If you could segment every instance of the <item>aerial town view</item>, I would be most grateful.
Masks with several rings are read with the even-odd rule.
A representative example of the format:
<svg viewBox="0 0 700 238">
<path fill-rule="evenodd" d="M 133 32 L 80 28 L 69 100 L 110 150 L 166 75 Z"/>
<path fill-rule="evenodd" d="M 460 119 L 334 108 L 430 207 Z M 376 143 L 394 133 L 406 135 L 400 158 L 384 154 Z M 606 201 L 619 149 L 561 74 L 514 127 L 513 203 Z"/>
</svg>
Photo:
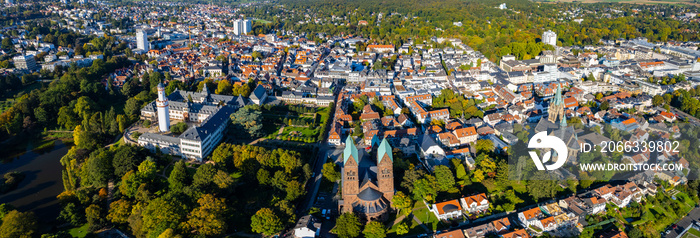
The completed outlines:
<svg viewBox="0 0 700 238">
<path fill-rule="evenodd" d="M 575 237 L 596 238 L 700 238 L 700 1 L 696 0 L 69 0 L 1 0 L 0 15 L 0 238 L 238 238 L 261 237 L 332 238 L 336 237 L 485 238 Z"/>
</svg>

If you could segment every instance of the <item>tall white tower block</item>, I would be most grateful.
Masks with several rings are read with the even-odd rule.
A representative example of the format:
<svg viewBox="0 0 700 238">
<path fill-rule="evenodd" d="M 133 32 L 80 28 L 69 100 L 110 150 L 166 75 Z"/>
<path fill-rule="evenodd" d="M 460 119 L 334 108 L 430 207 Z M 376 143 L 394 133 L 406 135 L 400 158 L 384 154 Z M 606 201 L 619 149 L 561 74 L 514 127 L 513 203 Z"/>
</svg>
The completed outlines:
<svg viewBox="0 0 700 238">
<path fill-rule="evenodd" d="M 144 29 L 137 31 L 136 36 L 137 49 L 147 52 L 150 50 L 150 46 L 148 40 L 148 35 Z"/>
<path fill-rule="evenodd" d="M 544 44 L 548 44 L 554 46 L 556 46 L 557 40 L 557 34 L 554 32 L 550 30 L 548 30 L 542 34 L 542 41 Z"/>
<path fill-rule="evenodd" d="M 156 101 L 159 125 L 160 132 L 165 132 L 169 131 L 169 126 L 170 122 L 169 117 L 169 105 L 167 97 L 165 95 L 164 89 L 165 89 L 163 84 L 159 83 L 157 87 L 158 93 L 158 98 Z"/>
</svg>

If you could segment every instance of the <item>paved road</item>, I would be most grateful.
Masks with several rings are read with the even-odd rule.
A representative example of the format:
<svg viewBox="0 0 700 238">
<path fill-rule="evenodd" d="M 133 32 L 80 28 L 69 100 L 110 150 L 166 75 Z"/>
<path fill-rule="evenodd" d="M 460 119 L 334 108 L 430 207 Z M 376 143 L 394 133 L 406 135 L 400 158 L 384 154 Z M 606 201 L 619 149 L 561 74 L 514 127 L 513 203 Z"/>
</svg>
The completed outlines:
<svg viewBox="0 0 700 238">
<path fill-rule="evenodd" d="M 700 208 L 695 208 L 689 212 L 690 213 L 678 222 L 676 223 L 677 227 L 676 229 L 672 229 L 669 233 L 663 236 L 665 238 L 676 238 L 681 233 L 688 227 L 692 225 L 694 221 L 696 221 L 700 220 Z"/>
<path fill-rule="evenodd" d="M 675 113 L 683 117 L 688 119 L 689 123 L 690 123 L 695 126 L 700 126 L 700 120 L 684 112 L 673 107 L 671 107 L 671 112 Z"/>
<path fill-rule="evenodd" d="M 304 207 L 299 211 L 306 211 L 310 209 L 313 205 L 315 200 L 321 183 L 322 175 L 321 171 L 324 163 L 326 163 L 328 156 L 327 154 L 329 149 L 333 149 L 327 144 L 327 136 L 330 129 L 328 125 L 334 120 L 335 108 L 331 108 L 329 112 L 330 113 L 327 123 L 326 131 L 320 132 L 324 134 L 324 139 L 319 141 L 320 145 L 319 144 L 318 156 L 315 161 L 314 168 L 313 166 L 315 175 L 312 179 L 313 179 L 313 185 L 309 188 L 311 191 L 307 190 L 307 195 L 304 201 Z M 334 102 L 337 102 L 337 95 L 336 93 Z"/>
</svg>

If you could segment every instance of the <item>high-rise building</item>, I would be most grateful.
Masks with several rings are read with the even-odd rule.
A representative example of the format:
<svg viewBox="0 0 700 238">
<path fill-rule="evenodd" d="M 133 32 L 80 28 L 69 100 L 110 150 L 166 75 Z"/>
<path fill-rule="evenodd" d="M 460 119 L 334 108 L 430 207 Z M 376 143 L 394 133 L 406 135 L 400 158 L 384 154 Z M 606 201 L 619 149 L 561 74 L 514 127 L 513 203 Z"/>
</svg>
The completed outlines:
<svg viewBox="0 0 700 238">
<path fill-rule="evenodd" d="M 17 69 L 34 71 L 37 69 L 37 65 L 33 55 L 18 55 L 20 56 L 16 56 L 13 58 L 14 64 Z"/>
<path fill-rule="evenodd" d="M 148 36 L 145 30 L 140 30 L 136 32 L 137 49 L 138 49 L 146 52 L 150 50 L 150 48 L 148 40 Z"/>
<path fill-rule="evenodd" d="M 165 132 L 169 131 L 170 120 L 169 111 L 169 105 L 168 100 L 164 92 L 164 85 L 160 82 L 157 87 L 158 93 L 158 98 L 156 101 L 157 110 L 158 114 L 158 120 L 159 128 L 161 132 Z"/>
<path fill-rule="evenodd" d="M 234 33 L 237 35 L 245 35 L 252 31 L 252 22 L 249 20 L 245 19 L 241 19 L 239 20 L 235 20 L 234 23 Z"/>
<path fill-rule="evenodd" d="M 554 46 L 556 46 L 557 40 L 557 34 L 554 32 L 550 30 L 548 30 L 542 34 L 542 41 L 544 44 L 548 44 Z"/>
</svg>

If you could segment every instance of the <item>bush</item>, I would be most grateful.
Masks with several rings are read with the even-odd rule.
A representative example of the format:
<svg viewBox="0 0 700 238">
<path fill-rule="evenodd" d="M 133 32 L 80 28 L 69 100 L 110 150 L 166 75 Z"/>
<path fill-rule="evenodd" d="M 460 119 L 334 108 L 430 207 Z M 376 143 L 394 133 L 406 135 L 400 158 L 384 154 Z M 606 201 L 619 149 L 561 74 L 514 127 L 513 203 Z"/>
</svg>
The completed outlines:
<svg viewBox="0 0 700 238">
<path fill-rule="evenodd" d="M 3 176 L 0 180 L 1 181 L 0 186 L 0 194 L 3 194 L 8 192 L 16 188 L 19 183 L 25 178 L 25 175 L 21 173 L 17 172 L 9 172 L 3 175 Z"/>
<path fill-rule="evenodd" d="M 152 123 L 151 122 L 150 120 L 145 120 L 142 125 L 144 126 L 142 127 L 149 128 L 150 128 Z"/>
</svg>

